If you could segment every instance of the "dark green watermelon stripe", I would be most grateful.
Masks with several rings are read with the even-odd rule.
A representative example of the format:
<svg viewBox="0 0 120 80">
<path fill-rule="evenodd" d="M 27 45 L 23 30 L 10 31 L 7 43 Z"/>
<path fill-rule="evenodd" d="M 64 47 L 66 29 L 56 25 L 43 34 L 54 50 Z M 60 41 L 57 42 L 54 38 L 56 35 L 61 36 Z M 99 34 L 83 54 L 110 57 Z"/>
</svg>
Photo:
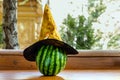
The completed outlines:
<svg viewBox="0 0 120 80">
<path fill-rule="evenodd" d="M 43 64 L 41 64 L 43 57 L 44 53 L 43 55 L 45 48 L 46 50 L 46 46 L 44 46 L 43 50 L 42 48 L 40 52 L 42 52 L 38 54 L 41 54 L 39 58 L 39 69 L 42 73 L 41 65 Z"/>
<path fill-rule="evenodd" d="M 61 62 L 62 65 L 61 70 L 63 70 L 66 62 L 67 61 L 63 58 L 66 58 L 66 54 L 64 50 L 61 50 L 62 56 L 62 64 Z"/>
<path fill-rule="evenodd" d="M 63 56 L 62 57 L 62 65 L 63 63 L 62 67 L 66 61 L 64 58 L 66 57 L 65 54 L 66 54 L 65 51 L 63 51 L 61 52 Z"/>
<path fill-rule="evenodd" d="M 60 56 L 59 55 L 58 48 L 56 48 L 56 67 L 55 74 L 57 74 L 59 70 L 60 66 L 60 62 L 59 58 Z"/>
<path fill-rule="evenodd" d="M 62 59 L 63 63 L 62 67 L 63 66 L 62 68 L 64 69 L 67 61 L 67 56 L 65 51 L 63 51 L 63 61 Z"/>
<path fill-rule="evenodd" d="M 58 52 L 59 52 L 59 59 L 60 63 L 58 72 L 60 72 L 60 71 L 62 67 L 61 68 L 62 64 L 63 54 L 61 48 L 60 48 Z"/>
<path fill-rule="evenodd" d="M 51 62 L 49 63 L 51 63 L 48 68 L 48 72 L 47 70 L 48 74 L 49 75 L 53 75 L 54 64 L 55 56 L 55 46 L 52 50 L 50 57 L 51 57 Z"/>
<path fill-rule="evenodd" d="M 42 46 L 40 49 L 36 58 L 36 63 L 38 67 L 39 71 L 40 69 L 40 65 L 41 59 L 40 61 L 42 53 L 45 47 L 46 46 Z"/>
<path fill-rule="evenodd" d="M 52 58 L 51 60 L 51 55 L 53 50 L 53 46 L 51 45 L 49 45 L 48 52 L 44 61 L 45 65 L 44 63 L 44 71 L 45 75 L 48 75 L 49 71 L 48 73 L 50 65 Z M 45 61 L 46 61 L 46 62 L 45 63 Z"/>
<path fill-rule="evenodd" d="M 57 53 L 55 48 L 54 51 L 54 61 L 52 74 L 55 75 L 56 68 L 57 66 L 56 62 L 57 58 L 56 59 Z"/>
<path fill-rule="evenodd" d="M 49 46 L 46 46 L 44 50 L 43 51 L 44 54 L 43 55 L 41 58 L 40 67 L 41 72 L 44 74 L 44 64 L 43 66 L 44 62 L 45 58 L 46 58 Z"/>
<path fill-rule="evenodd" d="M 61 50 L 62 57 L 61 62 L 62 60 L 61 65 L 61 70 L 63 70 L 64 69 L 66 64 L 66 60 L 67 56 L 65 51 L 63 50 Z"/>
</svg>

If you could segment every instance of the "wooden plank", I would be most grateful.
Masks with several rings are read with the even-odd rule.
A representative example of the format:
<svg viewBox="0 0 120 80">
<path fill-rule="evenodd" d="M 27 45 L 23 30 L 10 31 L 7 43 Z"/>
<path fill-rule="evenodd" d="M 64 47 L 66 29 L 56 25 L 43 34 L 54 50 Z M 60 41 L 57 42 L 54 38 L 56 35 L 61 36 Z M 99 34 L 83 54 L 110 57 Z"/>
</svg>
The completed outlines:
<svg viewBox="0 0 120 80">
<path fill-rule="evenodd" d="M 120 69 L 120 56 L 79 56 L 81 55 L 77 56 L 75 55 L 73 56 L 68 56 L 68 58 L 66 66 L 65 70 L 66 69 Z M 11 51 L 7 50 L 0 50 L 0 70 L 7 69 L 25 69 L 23 70 L 28 69 L 37 69 L 36 64 L 35 62 L 32 62 L 25 60 L 22 54 L 22 50 L 15 51 L 13 50 L 14 51 L 10 50 Z M 106 53 L 105 51 L 104 53 Z M 113 53 L 114 55 L 114 52 Z"/>
<path fill-rule="evenodd" d="M 18 12 L 18 17 L 20 16 L 24 17 L 25 16 L 37 17 L 42 15 L 40 14 L 35 13 L 37 12 Z"/>
<path fill-rule="evenodd" d="M 68 59 L 66 69 L 120 69 L 120 63 L 119 65 L 120 61 L 120 57 L 86 57 L 80 56 L 82 57 L 68 57 Z"/>
<path fill-rule="evenodd" d="M 18 18 L 21 17 L 41 17 L 42 15 L 42 13 L 38 14 L 37 12 L 18 12 Z M 2 16 L 4 15 L 0 14 L 0 18 L 2 18 Z"/>
<path fill-rule="evenodd" d="M 35 12 L 36 11 L 36 7 L 30 6 L 21 6 L 19 7 L 18 8 L 18 12 Z"/>
<path fill-rule="evenodd" d="M 78 54 L 74 56 L 116 56 L 120 56 L 120 50 L 78 50 L 79 54 Z M 75 55 L 71 55 L 72 56 L 73 56 Z"/>
<path fill-rule="evenodd" d="M 24 59 L 24 58 L 21 53 L 22 53 L 22 51 L 18 51 L 6 50 L 8 51 L 3 50 L 1 51 L 0 52 L 0 70 L 4 70 L 3 69 L 7 70 L 12 69 L 36 69 L 36 64 L 34 62 L 30 62 Z"/>
<path fill-rule="evenodd" d="M 42 13 L 32 12 L 18 12 L 18 17 L 41 17 L 42 15 Z"/>
<path fill-rule="evenodd" d="M 39 22 L 41 21 L 41 17 L 33 17 L 27 16 L 29 17 L 26 16 L 24 17 L 18 17 L 18 24 L 19 22 L 23 22 L 23 23 L 27 20 L 32 20 L 38 23 Z M 2 21 L 2 17 L 0 17 L 0 21 Z"/>
</svg>

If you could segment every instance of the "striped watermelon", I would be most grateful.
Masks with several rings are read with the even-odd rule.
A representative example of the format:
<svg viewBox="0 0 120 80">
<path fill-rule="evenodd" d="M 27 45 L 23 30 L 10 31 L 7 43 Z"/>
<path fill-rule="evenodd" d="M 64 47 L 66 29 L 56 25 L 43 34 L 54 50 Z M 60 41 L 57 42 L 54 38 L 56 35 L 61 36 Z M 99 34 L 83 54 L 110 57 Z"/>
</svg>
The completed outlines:
<svg viewBox="0 0 120 80">
<path fill-rule="evenodd" d="M 65 68 L 66 63 L 67 59 L 67 55 L 66 55 L 65 51 L 60 48 L 56 47 L 52 45 L 47 45 L 45 46 L 45 45 L 40 48 L 36 57 L 36 64 L 39 70 L 43 75 L 48 76 L 52 76 L 57 74 L 62 70 Z"/>
</svg>

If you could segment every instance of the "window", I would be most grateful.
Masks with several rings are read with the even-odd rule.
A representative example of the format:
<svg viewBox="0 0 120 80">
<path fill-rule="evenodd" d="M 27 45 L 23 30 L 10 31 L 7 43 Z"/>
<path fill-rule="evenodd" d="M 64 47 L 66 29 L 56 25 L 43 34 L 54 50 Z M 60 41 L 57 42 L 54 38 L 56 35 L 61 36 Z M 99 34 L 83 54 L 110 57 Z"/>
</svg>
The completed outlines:
<svg viewBox="0 0 120 80">
<path fill-rule="evenodd" d="M 120 10 L 120 4 L 119 6 L 120 1 L 116 0 L 105 0 L 107 1 L 99 0 L 83 0 L 85 1 L 79 0 L 65 0 L 67 1 L 59 0 L 61 1 L 50 0 L 50 4 L 49 5 L 55 21 L 62 38 L 66 42 L 77 49 L 88 49 L 97 50 L 116 49 L 120 49 L 120 22 L 119 17 L 120 19 L 119 12 L 120 14 L 119 8 Z M 41 4 L 43 5 L 41 5 L 36 1 L 26 1 L 26 2 L 19 1 L 18 8 L 18 37 L 21 50 L 22 49 L 23 49 L 29 45 L 37 41 L 39 36 L 40 27 L 41 19 L 43 12 L 42 10 L 47 0 L 44 0 Z M 0 18 L 2 22 L 2 1 L 1 3 L 1 11 L 0 13 L 1 15 Z M 0 46 L 2 46 L 2 38 L 0 38 L 0 42 L 1 44 Z M 2 32 L 1 28 L 0 26 L 0 32 Z M 0 33 L 1 37 L 2 35 L 2 33 Z M 24 39 L 22 38 L 23 36 L 24 38 Z"/>
<path fill-rule="evenodd" d="M 59 2 L 54 0 L 52 0 L 50 3 L 50 7 L 53 13 L 53 15 L 56 21 L 56 25 L 57 24 L 62 35 L 64 41 L 65 41 L 76 48 L 77 49 L 88 49 L 97 50 L 116 49 L 120 49 L 120 15 L 119 17 L 120 11 L 120 1 L 116 0 L 78 0 L 65 0 L 67 1 L 60 0 Z"/>
</svg>

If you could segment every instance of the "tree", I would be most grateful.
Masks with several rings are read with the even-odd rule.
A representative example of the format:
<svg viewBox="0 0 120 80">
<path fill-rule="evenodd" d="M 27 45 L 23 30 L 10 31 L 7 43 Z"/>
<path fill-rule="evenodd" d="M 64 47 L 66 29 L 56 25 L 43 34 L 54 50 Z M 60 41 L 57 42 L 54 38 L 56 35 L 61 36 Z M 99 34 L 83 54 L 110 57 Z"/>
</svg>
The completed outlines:
<svg viewBox="0 0 120 80">
<path fill-rule="evenodd" d="M 60 32 L 64 31 L 64 35 L 63 33 L 62 36 L 63 40 L 69 44 L 77 49 L 90 49 L 91 47 L 91 45 L 93 45 L 95 41 L 94 35 L 93 34 L 94 32 L 92 31 L 94 31 L 91 27 L 92 24 L 88 22 L 85 22 L 88 20 L 83 16 L 79 16 L 76 18 L 72 18 L 71 14 L 70 16 L 69 14 L 66 19 L 65 19 L 63 23 L 65 26 L 61 26 L 62 28 Z"/>
<path fill-rule="evenodd" d="M 93 46 L 99 46 L 95 48 L 98 49 L 120 49 L 120 36 L 119 29 L 118 29 L 113 32 L 109 32 L 105 34 L 103 33 L 98 34 L 102 37 L 99 42 L 98 42 Z"/>
<path fill-rule="evenodd" d="M 65 18 L 63 24 L 65 24 L 65 26 L 61 26 L 61 31 L 60 32 L 64 32 L 64 33 L 61 33 L 61 36 L 62 36 L 63 41 L 67 42 L 68 44 L 70 44 L 71 46 L 75 46 L 75 44 L 73 42 L 74 42 L 74 37 L 76 36 L 72 33 L 77 32 L 75 31 L 76 29 L 74 29 L 77 25 L 76 25 L 76 21 L 75 18 L 72 18 L 72 16 L 68 14 L 67 18 L 66 19 Z M 69 28 L 67 28 L 69 26 Z M 64 34 L 65 33 L 65 34 Z"/>
<path fill-rule="evenodd" d="M 92 22 L 97 22 L 97 18 L 103 13 L 104 13 L 106 8 L 105 4 L 103 4 L 103 0 L 88 0 L 88 8 L 89 20 Z"/>
<path fill-rule="evenodd" d="M 19 48 L 17 36 L 17 28 L 16 30 L 17 26 L 17 0 L 3 0 L 3 30 L 4 36 L 5 48 L 8 49 L 18 49 Z"/>
<path fill-rule="evenodd" d="M 102 0 L 101 0 L 96 4 L 95 5 L 96 0 L 88 0 L 88 11 L 89 15 L 88 18 L 84 18 L 86 17 L 84 15 L 80 15 L 76 18 L 73 18 L 69 13 L 66 19 L 64 19 L 63 24 L 63 26 L 61 26 L 61 30 L 60 30 L 62 38 L 62 39 L 70 45 L 76 48 L 77 49 L 91 49 L 94 43 L 100 39 L 100 37 L 95 36 L 94 33 L 94 29 L 92 27 L 92 23 L 97 21 L 97 18 L 104 12 L 106 7 L 105 6 L 104 4 L 103 6 Z"/>
<path fill-rule="evenodd" d="M 115 14 L 114 13 L 119 13 L 119 7 L 117 7 L 113 9 L 112 10 L 114 11 L 110 11 L 108 12 L 110 6 L 106 6 L 108 7 L 105 13 L 100 17 L 99 16 L 99 21 L 95 24 L 100 25 L 102 26 L 100 27 L 103 27 L 107 30 L 104 30 L 100 29 L 98 33 L 95 35 L 100 37 L 99 41 L 96 42 L 93 47 L 95 49 L 120 49 L 120 29 L 119 24 L 120 26 L 119 21 L 119 17 L 116 17 L 114 16 Z M 108 0 L 104 2 L 109 3 L 109 5 L 112 5 L 112 7 L 119 5 L 120 4 L 116 4 L 120 2 L 120 1 L 116 0 Z M 102 20 L 104 19 L 105 20 L 104 23 Z M 106 20 L 104 18 L 105 16 L 106 18 Z M 113 16 L 112 14 L 113 14 L 114 14 Z M 115 4 L 117 5 L 114 5 Z M 112 30 L 109 30 L 110 29 Z"/>
<path fill-rule="evenodd" d="M 120 49 L 120 32 L 119 34 L 111 35 L 110 39 L 107 44 L 108 48 L 111 49 Z"/>
</svg>

